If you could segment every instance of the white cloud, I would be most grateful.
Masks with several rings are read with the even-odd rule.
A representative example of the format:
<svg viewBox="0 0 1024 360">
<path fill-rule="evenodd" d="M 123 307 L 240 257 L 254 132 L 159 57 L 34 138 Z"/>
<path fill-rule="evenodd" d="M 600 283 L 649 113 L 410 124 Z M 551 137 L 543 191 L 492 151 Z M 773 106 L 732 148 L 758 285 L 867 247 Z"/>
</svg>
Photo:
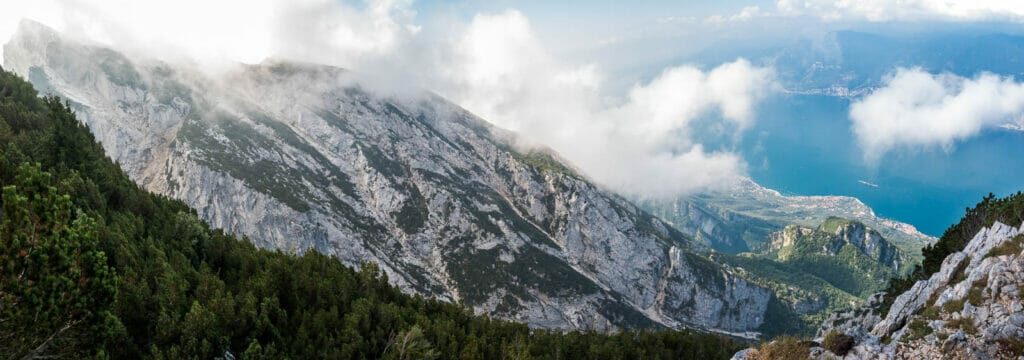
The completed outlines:
<svg viewBox="0 0 1024 360">
<path fill-rule="evenodd" d="M 731 152 L 706 150 L 692 131 L 692 123 L 698 119 L 719 118 L 721 124 L 735 139 L 752 124 L 754 107 L 774 88 L 774 73 L 769 69 L 757 67 L 742 59 L 705 71 L 693 66 L 683 66 L 667 69 L 648 83 L 634 85 L 627 98 L 619 101 L 602 98 L 601 86 L 603 77 L 594 65 L 564 66 L 551 58 L 534 35 L 526 18 L 520 12 L 508 11 L 500 14 L 476 16 L 463 35 L 453 41 L 454 55 L 443 74 L 441 93 L 495 124 L 522 133 L 526 138 L 550 146 L 599 182 L 626 193 L 647 196 L 667 196 L 703 189 L 744 172 L 745 164 L 739 156 Z"/>
<path fill-rule="evenodd" d="M 22 18 L 29 18 L 49 24 L 62 23 L 61 10 L 55 0 L 20 1 L 18 5 L 9 4 L 10 0 L 1 0 L 6 2 L 1 5 L 3 9 L 0 13 L 0 43 L 5 43 L 15 32 Z M 0 45 L 0 61 L 3 57 L 3 49 Z"/>
<path fill-rule="evenodd" d="M 828 21 L 863 21 L 876 22 L 899 21 L 1010 21 L 1019 22 L 1024 20 L 1024 2 L 1013 0 L 883 0 L 776 0 L 774 8 L 764 11 L 757 7 L 746 7 L 736 14 L 729 16 L 716 15 L 708 18 L 709 22 L 745 21 L 760 17 L 772 16 L 777 17 L 808 17 Z"/>
<path fill-rule="evenodd" d="M 716 23 L 749 21 L 761 17 L 769 16 L 770 14 L 765 12 L 758 6 L 748 6 L 743 8 L 737 13 L 727 17 L 720 15 L 713 15 L 707 18 L 706 22 Z"/>
<path fill-rule="evenodd" d="M 370 0 L 361 8 L 354 8 L 333 0 L 190 0 L 165 1 L 145 0 L 35 0 L 21 2 L 17 5 L 5 6 L 0 18 L 0 38 L 5 40 L 11 36 L 21 18 L 31 18 L 64 32 L 124 50 L 139 52 L 166 60 L 188 59 L 207 66 L 222 65 L 227 62 L 257 63 L 269 57 L 285 57 L 343 66 L 355 66 L 374 56 L 382 56 L 398 46 L 403 39 L 419 32 L 415 26 L 407 26 L 414 15 L 408 8 L 408 1 L 394 0 Z"/>
<path fill-rule="evenodd" d="M 756 106 L 774 86 L 772 70 L 757 67 L 741 59 L 706 71 L 694 66 L 671 67 L 649 82 L 634 85 L 622 99 L 606 98 L 605 75 L 593 63 L 570 67 L 555 59 L 534 33 L 524 14 L 513 10 L 495 14 L 478 14 L 469 23 L 417 24 L 406 0 L 368 0 L 362 8 L 353 8 L 334 0 L 263 0 L 229 1 L 183 0 L 172 2 L 129 0 L 39 0 L 51 8 L 34 12 L 51 14 L 44 23 L 117 48 L 168 61 L 195 59 L 207 69 L 228 65 L 233 61 L 256 63 L 269 56 L 336 65 L 353 69 L 373 80 L 371 86 L 395 95 L 419 87 L 433 90 L 497 125 L 523 134 L 524 143 L 548 145 L 597 181 L 624 192 L 652 196 L 671 195 L 703 189 L 744 172 L 745 162 L 737 154 L 710 146 L 694 132 L 694 122 L 712 123 L 717 136 L 735 142 L 752 123 Z M 0 17 L 0 30 L 6 30 L 7 17 Z M 28 13 L 28 6 L 13 12 Z"/>
<path fill-rule="evenodd" d="M 949 74 L 933 75 L 919 69 L 901 69 L 884 81 L 886 85 L 867 96 L 854 102 L 850 108 L 853 131 L 863 151 L 865 160 L 869 163 L 875 163 L 890 151 L 902 148 L 924 148 L 938 146 L 949 149 L 958 141 L 975 136 L 984 129 L 998 127 L 1018 118 L 1024 109 L 1024 83 L 1019 83 L 1010 78 L 984 73 L 971 79 Z"/>
</svg>

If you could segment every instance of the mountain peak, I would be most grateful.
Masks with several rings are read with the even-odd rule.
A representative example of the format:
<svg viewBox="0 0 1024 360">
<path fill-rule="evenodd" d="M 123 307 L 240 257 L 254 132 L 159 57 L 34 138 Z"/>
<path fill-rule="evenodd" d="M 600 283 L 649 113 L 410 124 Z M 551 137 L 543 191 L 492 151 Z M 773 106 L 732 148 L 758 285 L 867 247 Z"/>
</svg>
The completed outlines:
<svg viewBox="0 0 1024 360">
<path fill-rule="evenodd" d="M 1021 355 L 1021 348 L 1017 345 L 1024 334 L 1024 309 L 1021 305 L 1024 294 L 1024 250 L 1023 224 L 1016 228 L 997 222 L 977 232 L 961 251 L 950 254 L 942 262 L 941 269 L 928 278 L 916 282 L 909 290 L 898 295 L 886 314 L 878 313 L 882 306 L 881 296 L 875 296 L 867 307 L 846 312 L 832 314 L 822 325 L 819 335 L 831 333 L 844 333 L 855 338 L 857 344 L 851 351 L 850 358 L 1015 358 Z"/>
<path fill-rule="evenodd" d="M 10 39 L 3 45 L 3 63 L 6 69 L 22 74 L 27 74 L 29 65 L 37 62 L 44 57 L 43 53 L 49 44 L 59 40 L 60 36 L 58 32 L 52 28 L 34 20 L 26 19 L 21 19 L 17 29 Z"/>
<path fill-rule="evenodd" d="M 513 135 L 494 130 L 487 122 L 436 95 L 408 100 L 376 94 L 342 78 L 345 70 L 327 66 L 275 61 L 240 66 L 240 71 L 212 75 L 168 64 L 132 59 L 101 46 L 83 45 L 66 38 L 35 51 L 15 51 L 7 57 L 22 76 L 51 84 L 56 93 L 72 100 L 78 116 L 131 178 L 149 190 L 185 201 L 214 226 L 248 237 L 259 246 L 293 252 L 315 251 L 336 256 L 348 265 L 375 261 L 394 284 L 407 291 L 466 303 L 477 312 L 525 322 L 538 327 L 610 330 L 614 328 L 685 327 L 755 336 L 767 317 L 771 291 L 736 276 L 698 251 L 690 238 L 626 200 L 586 180 L 551 153 L 516 151 Z M 13 42 L 31 48 L 29 34 Z"/>
</svg>

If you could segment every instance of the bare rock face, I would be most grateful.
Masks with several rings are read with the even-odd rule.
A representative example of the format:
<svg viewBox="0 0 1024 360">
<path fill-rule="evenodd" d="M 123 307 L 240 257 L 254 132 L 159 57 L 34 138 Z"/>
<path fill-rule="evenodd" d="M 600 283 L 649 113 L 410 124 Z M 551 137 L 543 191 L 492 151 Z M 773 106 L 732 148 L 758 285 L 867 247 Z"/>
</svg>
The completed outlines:
<svg viewBox="0 0 1024 360">
<path fill-rule="evenodd" d="M 548 328 L 612 329 L 619 327 L 690 327 L 753 337 L 764 321 L 771 293 L 736 276 L 702 255 L 705 247 L 623 199 L 596 186 L 545 150 L 519 151 L 512 147 L 514 135 L 504 132 L 437 96 L 413 90 L 404 96 L 379 94 L 362 86 L 353 73 L 332 67 L 281 62 L 239 66 L 226 74 L 214 76 L 154 61 L 131 59 L 113 50 L 69 41 L 39 24 L 25 22 L 4 50 L 4 67 L 29 79 L 38 89 L 65 97 L 111 156 L 133 179 L 150 190 L 186 201 L 210 224 L 247 237 L 259 246 L 297 253 L 313 250 L 336 256 L 348 265 L 375 261 L 394 283 L 406 291 L 465 303 L 476 311 Z"/>
<path fill-rule="evenodd" d="M 870 334 L 875 324 L 882 320 L 878 310 L 882 303 L 884 293 L 877 293 L 870 297 L 865 305 L 859 308 L 844 312 L 837 312 L 830 314 L 824 321 L 817 334 L 817 338 L 824 338 L 829 332 L 833 331 L 852 336 L 856 339 L 864 339 Z"/>
<path fill-rule="evenodd" d="M 1016 228 L 997 222 L 990 227 L 980 230 L 962 251 L 947 256 L 939 270 L 928 279 L 917 282 L 912 288 L 897 297 L 885 318 L 878 317 L 876 308 L 870 306 L 851 312 L 833 315 L 822 324 L 819 336 L 835 330 L 856 337 L 859 344 L 844 358 L 857 359 L 902 359 L 935 358 L 970 359 L 1019 358 L 1024 341 L 1024 249 L 1023 224 Z"/>
</svg>

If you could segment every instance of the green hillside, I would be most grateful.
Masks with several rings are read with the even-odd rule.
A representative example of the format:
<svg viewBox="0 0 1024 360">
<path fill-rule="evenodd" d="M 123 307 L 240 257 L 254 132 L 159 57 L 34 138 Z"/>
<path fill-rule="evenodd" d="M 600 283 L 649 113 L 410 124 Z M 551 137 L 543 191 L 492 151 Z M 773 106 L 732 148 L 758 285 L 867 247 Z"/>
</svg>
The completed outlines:
<svg viewBox="0 0 1024 360">
<path fill-rule="evenodd" d="M 791 236 L 794 240 L 793 244 L 772 249 L 766 255 L 772 259 L 802 269 L 813 269 L 814 274 L 834 286 L 848 293 L 864 298 L 884 288 L 887 280 L 898 274 L 898 271 L 880 262 L 876 255 L 867 253 L 853 244 L 842 240 L 835 235 L 838 228 L 858 223 L 844 219 L 830 218 L 814 229 L 795 226 L 790 226 L 783 230 L 783 236 Z"/>
<path fill-rule="evenodd" d="M 2 189 L 0 220 L 0 357 L 131 358 L 246 358 L 529 359 L 728 358 L 741 344 L 718 336 L 680 331 L 625 331 L 614 334 L 533 330 L 522 324 L 475 316 L 462 306 L 406 295 L 390 284 L 372 263 L 357 270 L 342 265 L 337 259 L 311 252 L 299 255 L 257 249 L 250 243 L 211 229 L 182 203 L 141 190 L 111 161 L 63 101 L 52 97 L 40 99 L 30 85 L 10 73 L 0 71 L 0 185 Z"/>
<path fill-rule="evenodd" d="M 717 254 L 715 259 L 733 268 L 752 282 L 773 290 L 778 306 L 774 312 L 777 319 L 767 321 L 762 331 L 767 334 L 780 334 L 794 328 L 805 335 L 811 335 L 830 312 L 846 310 L 862 302 L 870 295 L 885 288 L 888 281 L 906 270 L 894 268 L 894 264 L 902 264 L 907 256 L 886 240 L 860 222 L 831 216 L 815 228 L 793 225 L 773 234 L 757 253 L 743 253 L 736 255 Z M 861 239 L 866 235 L 874 238 L 873 248 L 842 235 L 855 234 Z"/>
</svg>

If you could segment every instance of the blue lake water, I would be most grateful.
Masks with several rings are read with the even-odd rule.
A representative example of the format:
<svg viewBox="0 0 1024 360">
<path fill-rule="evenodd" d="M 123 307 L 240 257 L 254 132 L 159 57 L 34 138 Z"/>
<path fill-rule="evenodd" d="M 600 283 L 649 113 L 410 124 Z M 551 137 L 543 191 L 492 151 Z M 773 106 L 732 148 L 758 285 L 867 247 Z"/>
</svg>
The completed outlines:
<svg viewBox="0 0 1024 360">
<path fill-rule="evenodd" d="M 762 104 L 756 125 L 747 132 L 740 149 L 749 164 L 749 174 L 760 184 L 786 194 L 807 195 L 845 195 L 857 197 L 870 206 L 880 215 L 913 224 L 923 232 L 937 236 L 962 216 L 965 207 L 972 206 L 990 192 L 1002 196 L 1024 189 L 1024 132 L 1005 130 L 991 130 L 967 141 L 959 143 L 949 151 L 939 148 L 920 151 L 895 151 L 890 153 L 875 167 L 867 166 L 862 160 L 861 152 L 852 134 L 847 116 L 849 100 L 835 97 L 800 95 L 781 95 Z M 879 185 L 875 187 L 863 184 L 861 180 Z"/>
</svg>

